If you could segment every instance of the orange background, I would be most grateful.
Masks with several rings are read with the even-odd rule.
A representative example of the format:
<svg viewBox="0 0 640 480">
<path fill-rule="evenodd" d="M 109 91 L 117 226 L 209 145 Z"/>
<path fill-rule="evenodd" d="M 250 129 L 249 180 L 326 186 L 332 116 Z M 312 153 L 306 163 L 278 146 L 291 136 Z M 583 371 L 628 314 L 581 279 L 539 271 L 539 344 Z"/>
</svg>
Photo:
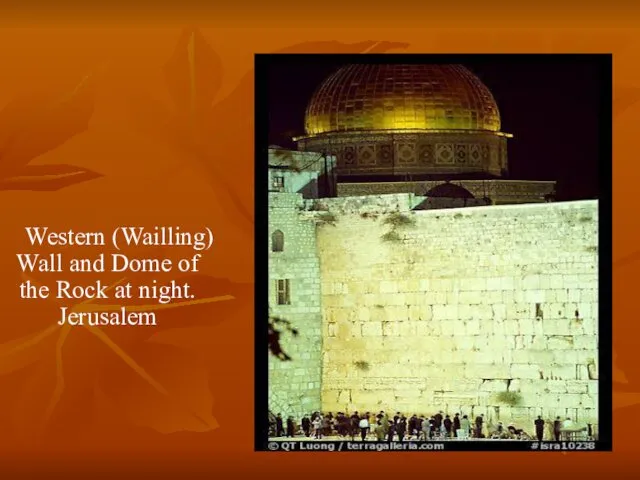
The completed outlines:
<svg viewBox="0 0 640 480">
<path fill-rule="evenodd" d="M 604 6 L 544 7 L 538 2 L 534 14 L 523 5 L 402 6 L 395 1 L 394 10 L 368 3 L 366 7 L 296 4 L 277 8 L 265 5 L 219 6 L 217 10 L 156 5 L 152 14 L 137 8 L 51 6 L 46 13 L 23 9 L 0 13 L 0 106 L 7 106 L 0 113 L 0 290 L 3 309 L 0 315 L 0 472 L 10 480 L 24 474 L 59 471 L 71 477 L 121 472 L 120 477 L 194 478 L 199 475 L 232 474 L 292 476 L 433 474 L 506 474 L 516 468 L 519 476 L 560 472 L 622 475 L 640 470 L 636 431 L 640 428 L 640 370 L 635 355 L 639 326 L 633 286 L 640 265 L 635 236 L 640 233 L 640 221 L 633 211 L 637 198 L 637 126 L 640 122 L 640 35 L 637 11 L 609 2 Z M 253 54 L 279 51 L 304 53 L 421 52 L 614 52 L 614 313 L 614 453 L 527 454 L 443 453 L 424 461 L 414 455 L 378 456 L 339 454 L 323 456 L 321 465 L 313 454 L 253 453 Z M 23 228 L 28 225 L 108 231 L 119 224 L 179 224 L 185 228 L 209 225 L 217 235 L 214 249 L 203 262 L 201 275 L 193 280 L 201 298 L 233 295 L 235 300 L 159 311 L 159 328 L 110 328 L 101 337 L 81 328 L 44 333 L 60 318 L 54 301 L 20 301 L 17 286 L 22 280 L 14 254 L 30 252 Z M 184 131 L 185 103 L 177 100 L 188 75 L 187 46 L 181 39 L 183 28 L 198 19 L 200 28 L 196 48 L 208 60 L 197 68 L 199 85 L 190 132 Z M 88 282 L 97 274 L 67 274 L 65 278 Z M 36 274 L 34 280 L 48 284 L 61 275 Z M 110 283 L 120 280 L 116 274 L 100 276 Z"/>
</svg>

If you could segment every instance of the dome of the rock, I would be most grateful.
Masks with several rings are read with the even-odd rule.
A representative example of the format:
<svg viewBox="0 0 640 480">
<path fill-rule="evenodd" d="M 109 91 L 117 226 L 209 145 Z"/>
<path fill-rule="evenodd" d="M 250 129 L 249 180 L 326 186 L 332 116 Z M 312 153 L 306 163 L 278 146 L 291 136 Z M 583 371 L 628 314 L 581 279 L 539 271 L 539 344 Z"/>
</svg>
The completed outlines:
<svg viewBox="0 0 640 480">
<path fill-rule="evenodd" d="M 366 131 L 376 130 L 391 131 L 416 130 L 469 130 L 499 132 L 500 128 L 500 118 L 498 108 L 490 91 L 477 77 L 464 67 L 459 65 L 423 64 L 396 64 L 374 65 L 346 65 L 327 78 L 320 86 L 309 102 L 305 118 L 306 135 L 316 135 L 331 132 Z"/>
<path fill-rule="evenodd" d="M 490 91 L 471 71 L 460 65 L 432 64 L 358 64 L 341 67 L 321 83 L 308 103 L 305 115 L 305 135 L 296 139 L 300 150 L 335 155 L 337 162 L 335 173 L 343 179 L 349 178 L 353 181 L 411 176 L 415 179 L 426 179 L 433 176 L 474 175 L 501 177 L 507 172 L 507 155 L 506 140 L 510 135 L 500 132 L 501 124 L 498 107 Z"/>
</svg>

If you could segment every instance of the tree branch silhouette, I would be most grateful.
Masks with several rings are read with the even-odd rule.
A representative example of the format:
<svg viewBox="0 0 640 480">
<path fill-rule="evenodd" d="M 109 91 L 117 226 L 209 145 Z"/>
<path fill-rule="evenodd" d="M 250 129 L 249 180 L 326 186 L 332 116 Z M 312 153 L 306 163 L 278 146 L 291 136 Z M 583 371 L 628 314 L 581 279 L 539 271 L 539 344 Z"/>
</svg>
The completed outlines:
<svg viewBox="0 0 640 480">
<path fill-rule="evenodd" d="M 280 317 L 270 316 L 268 326 L 268 345 L 270 353 L 280 360 L 285 361 L 289 361 L 293 359 L 285 352 L 280 341 L 281 334 L 286 331 L 295 337 L 299 335 L 298 330 L 293 327 L 290 321 L 287 320 Z"/>
</svg>

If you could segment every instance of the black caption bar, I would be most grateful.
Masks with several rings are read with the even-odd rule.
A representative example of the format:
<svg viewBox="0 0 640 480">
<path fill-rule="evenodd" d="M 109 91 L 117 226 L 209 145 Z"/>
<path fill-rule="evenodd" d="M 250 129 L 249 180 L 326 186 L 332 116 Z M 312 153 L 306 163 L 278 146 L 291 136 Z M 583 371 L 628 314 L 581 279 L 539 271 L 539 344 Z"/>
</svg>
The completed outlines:
<svg viewBox="0 0 640 480">
<path fill-rule="evenodd" d="M 592 441 L 566 441 L 554 442 L 522 441 L 485 441 L 479 440 L 432 442 L 405 441 L 401 442 L 347 441 L 301 441 L 297 440 L 287 441 L 279 440 L 267 442 L 260 450 L 265 451 L 296 452 L 335 451 L 341 452 L 354 451 L 466 451 L 560 451 L 564 452 L 573 451 L 610 451 L 612 447 L 604 442 Z"/>
</svg>

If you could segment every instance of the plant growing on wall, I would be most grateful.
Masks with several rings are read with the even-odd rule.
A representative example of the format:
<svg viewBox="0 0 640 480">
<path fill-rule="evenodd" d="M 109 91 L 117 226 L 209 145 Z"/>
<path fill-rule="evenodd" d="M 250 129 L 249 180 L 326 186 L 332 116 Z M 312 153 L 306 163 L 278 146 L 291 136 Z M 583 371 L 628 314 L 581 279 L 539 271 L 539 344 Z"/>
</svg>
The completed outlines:
<svg viewBox="0 0 640 480">
<path fill-rule="evenodd" d="M 316 217 L 317 222 L 320 224 L 328 224 L 333 225 L 335 226 L 337 219 L 335 215 L 329 212 L 323 212 Z"/>
<path fill-rule="evenodd" d="M 413 226 L 415 222 L 414 218 L 406 214 L 397 212 L 389 215 L 384 219 L 383 224 L 392 226 L 390 230 L 381 236 L 381 239 L 386 242 L 398 242 L 402 240 L 402 236 L 398 233 L 398 229 L 405 227 Z"/>
<path fill-rule="evenodd" d="M 369 363 L 365 361 L 360 360 L 354 362 L 354 367 L 355 365 L 356 369 L 363 371 L 367 371 L 370 369 L 370 365 Z"/>
<path fill-rule="evenodd" d="M 291 324 L 288 320 L 278 317 L 270 316 L 268 326 L 268 345 L 270 353 L 282 361 L 290 361 L 292 358 L 284 351 L 280 342 L 280 338 L 283 331 L 287 331 L 294 336 L 298 336 L 298 331 Z"/>
<path fill-rule="evenodd" d="M 496 397 L 497 402 L 510 406 L 515 406 L 519 405 L 522 401 L 522 395 L 518 392 L 503 391 L 498 393 Z"/>
<path fill-rule="evenodd" d="M 415 224 L 415 219 L 408 215 L 396 212 L 391 214 L 386 217 L 383 223 L 386 225 L 390 225 L 393 228 L 397 228 L 402 227 L 411 226 Z"/>
<path fill-rule="evenodd" d="M 390 230 L 381 236 L 381 239 L 386 242 L 397 242 L 401 240 L 403 238 L 394 230 Z"/>
</svg>

